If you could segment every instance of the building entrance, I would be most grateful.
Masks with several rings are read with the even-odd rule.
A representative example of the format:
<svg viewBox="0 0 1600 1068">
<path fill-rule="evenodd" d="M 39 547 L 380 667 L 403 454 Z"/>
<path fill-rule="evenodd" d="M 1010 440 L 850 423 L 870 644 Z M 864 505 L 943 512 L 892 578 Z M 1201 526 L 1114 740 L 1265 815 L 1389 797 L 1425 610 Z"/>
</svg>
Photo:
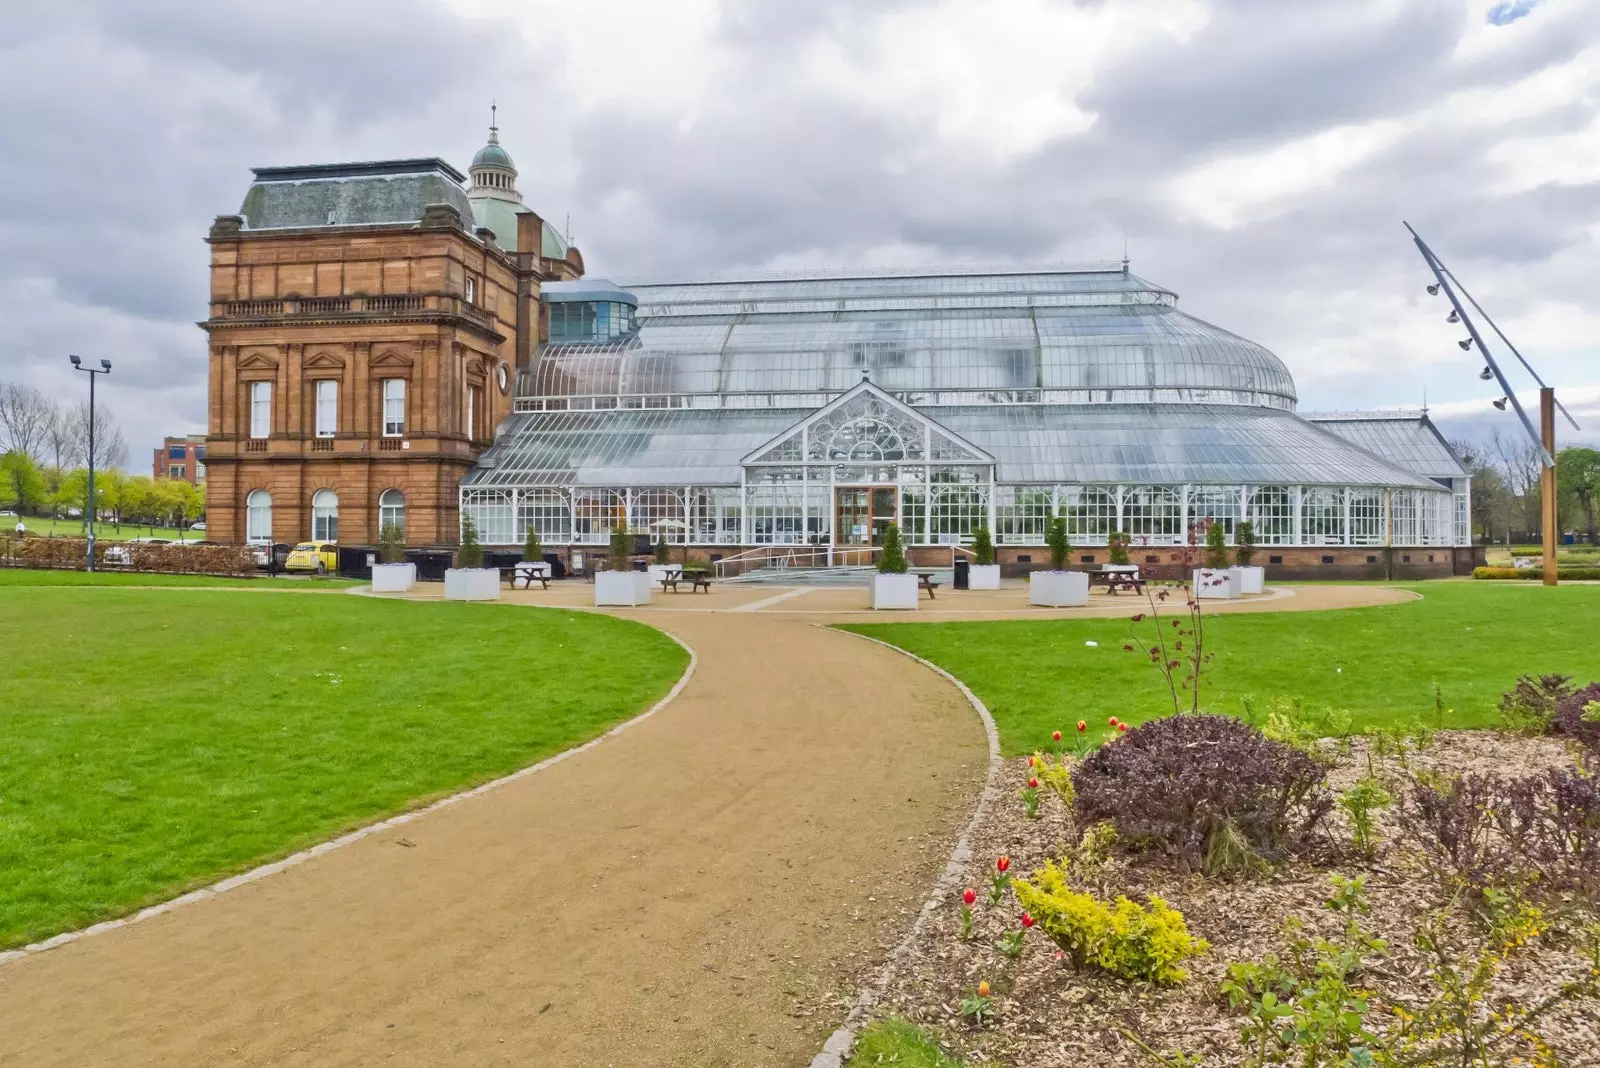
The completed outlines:
<svg viewBox="0 0 1600 1068">
<path fill-rule="evenodd" d="M 898 489 L 891 487 L 840 487 L 835 490 L 834 544 L 842 546 L 864 546 L 881 544 L 885 528 L 896 519 Z"/>
</svg>

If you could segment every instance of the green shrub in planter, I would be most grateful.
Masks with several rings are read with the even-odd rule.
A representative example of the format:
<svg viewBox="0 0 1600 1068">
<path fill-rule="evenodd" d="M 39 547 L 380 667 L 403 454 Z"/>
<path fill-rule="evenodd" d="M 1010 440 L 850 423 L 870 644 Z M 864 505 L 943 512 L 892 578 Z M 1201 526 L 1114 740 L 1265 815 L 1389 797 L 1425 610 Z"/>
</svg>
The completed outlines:
<svg viewBox="0 0 1600 1068">
<path fill-rule="evenodd" d="M 609 543 L 609 566 L 612 571 L 628 571 L 631 566 L 631 539 L 628 529 L 626 519 L 620 519 L 611 532 Z"/>
<path fill-rule="evenodd" d="M 979 526 L 973 530 L 973 543 L 974 563 L 979 566 L 986 566 L 994 564 L 996 555 L 995 548 L 987 526 Z"/>
<path fill-rule="evenodd" d="M 899 527 L 891 522 L 885 527 L 882 549 L 878 563 L 878 572 L 886 574 L 901 574 L 906 572 L 908 568 L 902 545 Z"/>
<path fill-rule="evenodd" d="M 462 530 L 460 548 L 458 552 L 458 567 L 462 569 L 474 569 L 483 567 L 483 551 L 477 535 L 475 523 L 470 515 L 463 515 L 461 524 Z"/>
<path fill-rule="evenodd" d="M 1047 530 L 1046 540 L 1051 562 L 1051 571 L 1063 571 L 1071 548 L 1067 533 L 1066 519 L 1063 513 L 1051 517 Z"/>
<path fill-rule="evenodd" d="M 523 562 L 542 562 L 544 553 L 538 531 L 530 524 L 528 528 L 523 549 Z"/>
<path fill-rule="evenodd" d="M 1219 570 L 1229 567 L 1225 532 L 1221 524 L 1213 521 L 1208 523 L 1206 529 L 1206 541 L 1204 557 L 1206 567 Z"/>
<path fill-rule="evenodd" d="M 654 547 L 654 563 L 658 565 L 666 565 L 671 563 L 671 548 L 664 535 L 660 535 Z"/>
<path fill-rule="evenodd" d="M 1126 565 L 1130 563 L 1128 550 L 1131 540 L 1128 534 L 1121 531 L 1113 531 L 1108 536 L 1109 562 L 1114 565 Z"/>
<path fill-rule="evenodd" d="M 383 524 L 380 529 L 379 540 L 379 557 L 383 564 L 405 563 L 405 530 L 397 523 L 391 521 Z"/>
<path fill-rule="evenodd" d="M 1235 562 L 1242 567 L 1250 566 L 1254 553 L 1256 542 L 1253 525 L 1250 521 L 1241 521 L 1236 524 L 1234 536 L 1235 544 Z"/>
</svg>

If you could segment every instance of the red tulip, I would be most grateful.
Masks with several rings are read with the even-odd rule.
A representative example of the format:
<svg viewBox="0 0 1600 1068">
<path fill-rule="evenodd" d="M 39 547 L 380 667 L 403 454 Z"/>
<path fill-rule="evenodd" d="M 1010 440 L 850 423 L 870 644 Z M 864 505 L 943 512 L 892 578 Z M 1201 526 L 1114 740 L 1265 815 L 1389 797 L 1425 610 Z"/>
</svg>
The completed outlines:
<svg viewBox="0 0 1600 1068">
<path fill-rule="evenodd" d="M 1126 732 L 1128 728 L 1127 723 L 1120 723 L 1116 726 L 1119 732 Z"/>
<path fill-rule="evenodd" d="M 1109 725 L 1114 728 L 1118 726 L 1118 718 L 1112 715 L 1109 719 Z"/>
<path fill-rule="evenodd" d="M 1055 741 L 1060 741 L 1062 737 L 1061 731 L 1057 730 L 1052 733 L 1052 739 Z"/>
<path fill-rule="evenodd" d="M 1009 856 L 1003 855 L 996 860 L 996 867 L 998 872 L 1003 873 L 1009 869 L 1011 863 Z"/>
<path fill-rule="evenodd" d="M 971 888 L 967 888 L 963 894 L 963 900 L 966 905 L 971 906 L 976 901 L 976 894 L 975 890 Z"/>
<path fill-rule="evenodd" d="M 1087 730 L 1087 726 L 1086 721 L 1080 720 L 1077 724 L 1077 729 L 1081 734 Z"/>
<path fill-rule="evenodd" d="M 1030 777 L 1028 781 L 1028 786 L 1031 788 L 1037 788 L 1039 784 L 1038 778 L 1034 777 Z"/>
<path fill-rule="evenodd" d="M 1035 925 L 1035 920 L 1030 913 L 1025 911 L 1021 916 L 1021 924 L 1024 929 L 1028 929 Z"/>
<path fill-rule="evenodd" d="M 1030 768 L 1035 766 L 1036 758 L 1033 756 L 1029 756 L 1027 763 Z"/>
</svg>

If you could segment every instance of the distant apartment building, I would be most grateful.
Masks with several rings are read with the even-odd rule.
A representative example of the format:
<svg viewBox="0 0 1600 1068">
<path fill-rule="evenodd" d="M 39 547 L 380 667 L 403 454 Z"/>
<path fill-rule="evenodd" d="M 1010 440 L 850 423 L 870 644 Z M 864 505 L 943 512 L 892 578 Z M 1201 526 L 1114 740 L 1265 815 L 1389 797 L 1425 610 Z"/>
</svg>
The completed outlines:
<svg viewBox="0 0 1600 1068">
<path fill-rule="evenodd" d="M 206 434 L 196 434 L 183 437 L 167 437 L 162 446 L 154 450 L 152 474 L 157 479 L 168 478 L 186 481 L 195 485 L 203 485 L 206 480 Z"/>
</svg>

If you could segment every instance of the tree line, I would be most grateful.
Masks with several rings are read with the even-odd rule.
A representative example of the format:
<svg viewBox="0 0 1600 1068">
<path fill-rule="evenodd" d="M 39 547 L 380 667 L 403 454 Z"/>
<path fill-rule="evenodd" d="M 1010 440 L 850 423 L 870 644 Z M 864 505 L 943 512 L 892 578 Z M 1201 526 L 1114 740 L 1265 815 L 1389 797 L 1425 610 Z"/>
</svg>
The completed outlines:
<svg viewBox="0 0 1600 1068">
<path fill-rule="evenodd" d="M 129 474 L 122 468 L 128 457 L 127 443 L 110 410 L 97 404 L 94 422 L 97 509 L 87 508 L 87 465 L 89 457 L 89 413 L 87 403 L 71 405 L 60 403 L 37 388 L 24 383 L 0 382 L 0 506 L 24 516 L 87 516 L 92 510 L 103 521 L 183 527 L 204 514 L 204 491 L 184 481 Z"/>
<path fill-rule="evenodd" d="M 1507 435 L 1497 429 L 1483 442 L 1458 440 L 1451 443 L 1471 476 L 1471 503 L 1474 535 L 1485 541 L 1507 544 L 1539 541 L 1543 532 L 1540 450 L 1522 434 Z M 1573 444 L 1557 451 L 1558 535 L 1570 533 L 1593 544 L 1600 544 L 1600 449 Z"/>
</svg>

